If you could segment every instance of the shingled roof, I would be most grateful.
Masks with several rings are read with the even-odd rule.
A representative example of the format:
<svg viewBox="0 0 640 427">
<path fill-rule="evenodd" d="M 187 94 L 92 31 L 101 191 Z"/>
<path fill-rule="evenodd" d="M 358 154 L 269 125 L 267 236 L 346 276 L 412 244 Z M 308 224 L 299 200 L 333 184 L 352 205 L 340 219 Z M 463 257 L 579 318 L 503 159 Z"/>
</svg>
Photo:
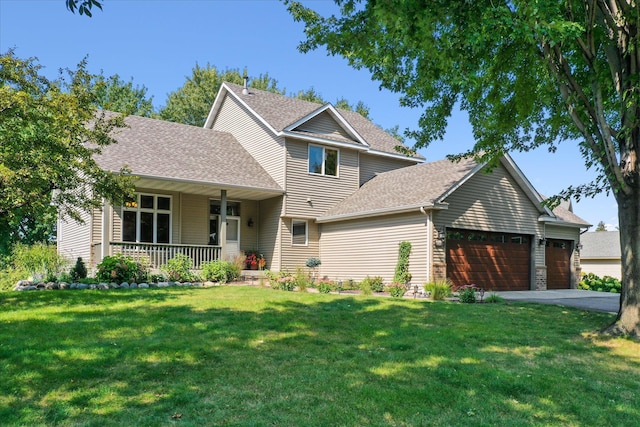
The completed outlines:
<svg viewBox="0 0 640 427">
<path fill-rule="evenodd" d="M 136 116 L 129 116 L 124 119 L 128 127 L 115 130 L 114 135 L 118 143 L 104 147 L 101 155 L 96 157 L 96 161 L 104 170 L 117 171 L 125 165 L 129 167 L 133 175 L 222 186 L 243 187 L 278 192 L 282 192 L 281 188 L 247 151 L 241 146 L 231 134 L 193 126 Z"/>
<path fill-rule="evenodd" d="M 383 173 L 369 181 L 353 194 L 318 218 L 318 222 L 325 222 L 342 219 L 415 210 L 421 207 L 436 207 L 441 203 L 440 199 L 451 189 L 480 166 L 470 158 L 459 162 L 453 162 L 445 160 L 411 166 Z"/>
<path fill-rule="evenodd" d="M 582 247 L 580 254 L 581 259 L 621 259 L 620 235 L 619 231 L 597 231 L 583 234 L 580 240 Z"/>
<path fill-rule="evenodd" d="M 281 133 L 304 118 L 325 110 L 327 106 L 316 103 L 252 88 L 248 88 L 249 94 L 243 94 L 244 86 L 226 82 L 222 86 L 216 102 L 225 91 L 229 91 L 234 96 L 257 114 L 277 133 Z M 366 143 L 370 152 L 376 152 L 404 156 L 394 148 L 402 144 L 396 139 L 364 117 L 356 112 L 340 109 L 334 109 L 340 116 Z M 421 161 L 423 157 L 417 153 L 415 157 L 408 157 L 413 160 Z M 297 132 L 301 137 L 303 132 Z M 207 125 L 211 125 L 208 119 Z"/>
</svg>

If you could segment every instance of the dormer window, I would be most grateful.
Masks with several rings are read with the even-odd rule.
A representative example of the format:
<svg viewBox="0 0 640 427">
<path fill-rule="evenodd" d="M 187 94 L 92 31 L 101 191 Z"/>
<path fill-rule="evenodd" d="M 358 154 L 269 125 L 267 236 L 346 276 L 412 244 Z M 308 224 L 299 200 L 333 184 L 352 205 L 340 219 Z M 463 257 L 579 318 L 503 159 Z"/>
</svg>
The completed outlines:
<svg viewBox="0 0 640 427">
<path fill-rule="evenodd" d="M 309 163 L 308 161 L 309 168 L 308 170 L 310 174 L 331 176 L 338 177 L 339 151 L 336 149 L 328 148 L 320 146 L 309 145 Z"/>
</svg>

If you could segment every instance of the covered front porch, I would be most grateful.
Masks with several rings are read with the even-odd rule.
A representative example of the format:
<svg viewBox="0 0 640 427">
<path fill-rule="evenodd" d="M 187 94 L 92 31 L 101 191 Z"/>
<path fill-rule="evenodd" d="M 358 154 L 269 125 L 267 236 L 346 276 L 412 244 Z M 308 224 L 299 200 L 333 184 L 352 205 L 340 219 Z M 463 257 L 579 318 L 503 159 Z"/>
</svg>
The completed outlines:
<svg viewBox="0 0 640 427">
<path fill-rule="evenodd" d="M 92 266 L 96 266 L 104 257 L 120 253 L 156 271 L 178 254 L 187 255 L 193 262 L 193 268 L 199 271 L 204 263 L 217 260 L 231 260 L 241 252 L 260 251 L 268 259 L 273 247 L 268 237 L 271 226 L 269 218 L 273 217 L 272 210 L 281 206 L 282 191 L 270 189 L 221 187 L 199 183 L 189 183 L 147 178 L 140 178 L 137 184 L 136 200 L 123 206 L 111 206 L 105 203 L 99 217 L 94 217 L 94 221 L 100 223 L 100 227 L 93 226 L 94 234 L 91 250 Z"/>
</svg>

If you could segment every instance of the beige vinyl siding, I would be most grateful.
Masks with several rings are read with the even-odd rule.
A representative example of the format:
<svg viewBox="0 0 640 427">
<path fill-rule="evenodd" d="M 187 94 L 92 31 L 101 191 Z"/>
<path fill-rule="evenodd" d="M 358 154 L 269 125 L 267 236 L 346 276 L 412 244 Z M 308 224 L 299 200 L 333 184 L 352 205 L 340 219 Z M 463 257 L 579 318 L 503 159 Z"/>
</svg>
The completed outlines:
<svg viewBox="0 0 640 427">
<path fill-rule="evenodd" d="M 568 227 L 556 226 L 547 224 L 545 228 L 545 232 L 544 236 L 548 238 L 561 239 L 565 240 L 578 241 L 580 234 L 580 229 L 576 227 Z"/>
<path fill-rule="evenodd" d="M 182 213 L 182 221 L 181 225 L 182 231 L 182 242 L 174 241 L 174 243 L 202 245 L 207 245 L 209 241 L 209 209 L 210 201 L 209 197 L 201 195 L 181 194 L 182 206 L 176 206 Z"/>
<path fill-rule="evenodd" d="M 255 250 L 260 250 L 258 244 L 259 215 L 258 212 L 258 202 L 254 201 L 242 201 L 240 208 L 241 217 L 240 232 L 240 247 L 242 251 Z M 253 226 L 249 228 L 248 223 L 251 218 L 253 222 Z"/>
<path fill-rule="evenodd" d="M 294 130 L 326 135 L 333 138 L 345 141 L 354 142 L 354 140 L 349 135 L 333 118 L 328 112 L 324 111 L 324 112 L 314 117 L 296 128 L 297 129 Z"/>
<path fill-rule="evenodd" d="M 523 192 L 519 186 L 502 166 L 495 168 L 491 174 L 478 172 L 449 196 L 444 201 L 450 205 L 448 209 L 437 212 L 434 220 L 437 227 L 444 225 L 448 228 L 456 228 L 499 231 L 535 235 L 540 235 L 542 225 L 538 225 L 539 210 Z"/>
<path fill-rule="evenodd" d="M 230 132 L 240 144 L 250 153 L 282 188 L 285 184 L 285 159 L 283 138 L 275 136 L 264 124 L 255 119 L 251 113 L 232 96 L 226 96 L 215 120 L 213 130 Z"/>
<path fill-rule="evenodd" d="M 320 251 L 320 276 L 343 280 L 352 279 L 359 281 L 368 276 L 382 276 L 387 284 L 392 281 L 398 257 L 399 244 L 403 241 L 411 241 L 410 270 L 412 277 L 412 283 L 421 285 L 426 282 L 428 256 L 427 217 L 423 215 L 410 213 L 339 222 L 321 224 Z"/>
<path fill-rule="evenodd" d="M 295 218 L 283 218 L 281 223 L 282 231 L 282 270 L 287 270 L 294 273 L 298 267 L 304 268 L 308 258 L 313 257 L 319 257 L 319 239 L 318 226 L 313 220 L 307 220 L 307 234 L 308 244 L 305 246 L 292 244 L 292 223 Z"/>
<path fill-rule="evenodd" d="M 92 223 L 91 214 L 83 211 L 79 214 L 84 223 L 77 222 L 71 219 L 64 219 L 60 218 L 58 222 L 57 239 L 57 245 L 58 253 L 66 258 L 73 265 L 80 256 L 88 267 L 91 261 L 91 245 Z"/>
<path fill-rule="evenodd" d="M 449 209 L 434 211 L 434 225 L 439 231 L 443 227 L 468 229 L 526 234 L 531 236 L 535 265 L 544 265 L 544 250 L 537 245 L 537 239 L 543 235 L 544 227 L 538 221 L 541 212 L 526 195 L 504 167 L 499 166 L 490 173 L 478 172 L 444 200 L 449 204 Z M 434 249 L 434 263 L 444 263 L 445 255 L 445 246 Z"/>
<path fill-rule="evenodd" d="M 258 223 L 258 248 L 264 255 L 267 263 L 265 268 L 279 272 L 281 264 L 281 248 L 280 223 L 280 219 L 282 212 L 283 200 L 282 196 L 264 200 L 259 202 L 259 207 L 260 215 Z"/>
<path fill-rule="evenodd" d="M 580 263 L 581 267 L 582 273 L 592 273 L 597 275 L 600 277 L 606 276 L 610 276 L 621 280 L 621 263 L 620 259 L 615 260 L 595 259 L 581 259 Z"/>
<path fill-rule="evenodd" d="M 416 164 L 416 162 L 414 161 L 401 160 L 383 156 L 361 153 L 359 161 L 360 175 L 359 185 L 361 186 L 368 181 L 373 178 L 376 174 L 385 172 Z"/>
<path fill-rule="evenodd" d="M 339 149 L 339 164 L 338 177 L 314 175 L 308 173 L 308 143 L 294 140 L 287 138 L 287 162 L 286 213 L 287 217 L 306 218 L 314 218 L 320 215 L 357 190 L 358 186 L 358 156 L 356 151 L 343 148 Z"/>
</svg>

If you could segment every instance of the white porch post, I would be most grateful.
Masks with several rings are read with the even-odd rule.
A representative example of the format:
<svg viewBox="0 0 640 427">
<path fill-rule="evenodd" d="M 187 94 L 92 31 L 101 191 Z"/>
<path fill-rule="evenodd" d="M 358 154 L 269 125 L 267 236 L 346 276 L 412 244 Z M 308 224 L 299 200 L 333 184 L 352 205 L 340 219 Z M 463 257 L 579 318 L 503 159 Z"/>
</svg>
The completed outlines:
<svg viewBox="0 0 640 427">
<path fill-rule="evenodd" d="M 220 256 L 221 260 L 226 260 L 226 250 L 227 228 L 227 195 L 226 190 L 221 190 L 220 211 L 220 240 L 219 238 L 221 248 L 220 251 Z"/>
<path fill-rule="evenodd" d="M 102 221 L 101 248 L 101 254 L 100 261 L 106 257 L 110 255 L 110 248 L 111 224 L 110 217 L 111 207 L 107 200 L 103 198 L 102 207 Z"/>
</svg>

